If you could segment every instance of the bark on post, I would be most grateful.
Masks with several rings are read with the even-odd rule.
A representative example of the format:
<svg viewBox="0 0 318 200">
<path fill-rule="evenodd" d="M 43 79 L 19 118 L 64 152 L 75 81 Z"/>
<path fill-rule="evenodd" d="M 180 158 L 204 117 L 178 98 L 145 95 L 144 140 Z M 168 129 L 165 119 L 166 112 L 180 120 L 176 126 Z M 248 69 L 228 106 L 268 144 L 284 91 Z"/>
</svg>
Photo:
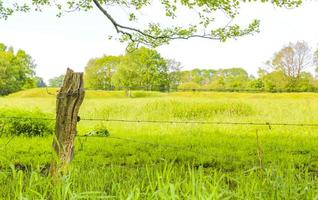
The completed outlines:
<svg viewBox="0 0 318 200">
<path fill-rule="evenodd" d="M 51 172 L 53 176 L 57 174 L 62 170 L 70 163 L 73 158 L 74 152 L 74 141 L 77 130 L 76 127 L 79 119 L 78 115 L 79 109 L 83 101 L 85 93 L 83 83 L 83 73 L 78 73 L 68 68 L 63 83 L 63 85 L 57 95 L 56 108 L 56 118 L 55 133 L 53 141 L 53 145 L 55 156 L 51 168 Z"/>
</svg>

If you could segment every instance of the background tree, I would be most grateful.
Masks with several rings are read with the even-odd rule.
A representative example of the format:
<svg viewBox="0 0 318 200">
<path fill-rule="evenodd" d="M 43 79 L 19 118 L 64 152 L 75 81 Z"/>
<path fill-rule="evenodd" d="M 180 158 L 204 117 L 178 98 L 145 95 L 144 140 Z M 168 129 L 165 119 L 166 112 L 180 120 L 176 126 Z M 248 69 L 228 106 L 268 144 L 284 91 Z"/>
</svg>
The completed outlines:
<svg viewBox="0 0 318 200">
<path fill-rule="evenodd" d="M 315 74 L 317 79 L 318 75 L 318 47 L 314 54 L 314 64 L 316 65 L 315 69 L 315 73 L 317 74 Z"/>
<path fill-rule="evenodd" d="M 181 68 L 181 63 L 173 59 L 170 59 L 166 60 L 166 61 L 168 69 L 168 80 L 169 86 L 168 90 L 172 90 L 177 89 L 178 85 L 180 85 L 181 81 L 181 73 L 182 66 Z"/>
<path fill-rule="evenodd" d="M 211 82 L 212 78 L 214 75 L 216 71 L 217 70 L 209 69 L 200 69 L 196 68 L 196 69 L 184 71 L 181 72 L 181 83 L 183 84 L 188 82 L 192 82 L 196 83 L 200 85 L 205 85 Z"/>
<path fill-rule="evenodd" d="M 252 91 L 264 91 L 264 83 L 262 79 L 260 78 L 255 78 L 254 76 L 250 76 L 248 84 L 246 89 Z"/>
<path fill-rule="evenodd" d="M 112 80 L 112 78 L 117 69 L 119 64 L 120 64 L 121 57 L 119 56 L 104 56 L 104 57 L 92 59 L 90 60 L 85 68 L 84 79 L 86 87 L 92 89 L 110 90 L 113 89 Z"/>
<path fill-rule="evenodd" d="M 113 81 L 114 85 L 118 88 L 122 87 L 129 88 L 137 88 L 148 90 L 166 90 L 169 86 L 168 68 L 167 63 L 160 55 L 157 51 L 142 47 L 132 52 L 128 53 L 122 58 L 117 70 L 113 77 Z"/>
<path fill-rule="evenodd" d="M 264 73 L 261 77 L 262 80 L 264 84 L 264 88 L 266 91 L 275 92 L 279 92 L 288 90 L 289 86 L 289 79 L 283 71 L 275 70 L 277 71 L 268 72 Z"/>
<path fill-rule="evenodd" d="M 139 76 L 141 75 L 139 74 L 138 74 L 137 67 L 139 66 L 134 65 L 130 66 L 129 63 L 130 63 L 130 59 L 128 57 L 124 56 L 121 60 L 120 64 L 117 69 L 117 70 L 112 79 L 112 83 L 116 88 L 117 89 L 121 90 L 124 89 L 126 93 L 126 96 L 130 96 L 130 93 L 128 93 L 131 89 L 135 89 L 140 88 L 138 75 Z"/>
<path fill-rule="evenodd" d="M 197 69 L 181 71 L 180 63 L 174 60 L 166 60 L 160 56 L 160 54 L 154 50 L 148 49 L 144 47 L 140 48 L 135 51 L 126 53 L 124 56 L 106 56 L 90 60 L 85 70 L 86 74 L 85 79 L 88 87 L 92 89 L 112 89 L 116 86 L 116 89 L 137 90 L 155 90 L 168 91 L 172 89 L 187 90 L 197 90 L 201 89 L 214 90 L 251 90 L 276 92 L 291 91 L 316 91 L 318 84 L 317 80 L 309 73 L 304 71 L 310 66 L 309 64 L 312 60 L 310 49 L 305 42 L 299 42 L 282 48 L 278 53 L 275 53 L 273 59 L 268 62 L 267 69 L 259 69 L 258 74 L 258 78 L 251 76 L 242 68 L 234 68 L 214 70 L 215 69 Z"/>
<path fill-rule="evenodd" d="M 287 46 L 282 48 L 279 52 L 275 54 L 273 59 L 270 63 L 272 67 L 275 71 L 282 71 L 287 78 L 288 76 L 289 82 L 289 87 L 293 87 L 297 85 L 297 83 L 299 80 L 302 72 L 308 67 L 312 64 L 312 53 L 310 48 L 306 42 L 302 41 L 303 42 L 291 43 Z"/>
<path fill-rule="evenodd" d="M 178 87 L 177 89 L 181 91 L 193 91 L 201 89 L 201 85 L 197 84 L 199 83 L 193 82 L 184 82 L 186 83 L 181 83 Z"/>
<path fill-rule="evenodd" d="M 49 87 L 56 87 L 60 88 L 62 86 L 64 78 L 64 75 L 59 75 L 61 76 L 54 77 L 48 80 L 48 83 Z"/>
<path fill-rule="evenodd" d="M 314 60 L 317 65 L 318 65 L 318 48 L 317 48 L 314 54 Z"/>
<path fill-rule="evenodd" d="M 119 1 L 107 0 L 34 0 L 23 2 L 16 0 L 8 1 L 0 0 L 0 18 L 6 19 L 16 12 L 27 12 L 31 10 L 42 11 L 47 6 L 55 6 L 58 10 L 57 15 L 60 16 L 66 11 L 87 11 L 91 10 L 95 7 L 97 7 L 118 33 L 120 41 L 129 41 L 129 47 L 137 48 L 140 44 L 148 46 L 155 47 L 164 44 L 168 44 L 171 40 L 178 39 L 201 38 L 225 41 L 229 38 L 235 38 L 254 33 L 259 32 L 259 20 L 252 20 L 247 27 L 241 28 L 239 24 L 233 24 L 234 19 L 239 13 L 240 4 L 249 2 L 250 1 L 230 0 L 217 1 L 213 0 L 192 0 L 194 1 L 184 0 L 180 1 L 176 0 L 150 1 L 151 0 L 135 1 L 123 0 Z M 265 3 L 269 2 L 278 7 L 284 7 L 291 8 L 301 4 L 301 0 L 257 0 L 260 2 Z M 126 23 L 120 23 L 112 16 L 112 11 L 114 7 L 125 7 L 129 12 Z M 162 10 L 162 16 L 150 20 L 140 14 L 151 5 L 155 5 L 157 10 Z M 216 19 L 215 12 L 220 11 L 229 18 L 229 22 L 224 26 L 216 26 Z M 187 22 L 179 23 L 177 19 L 182 15 L 186 10 L 189 17 L 192 16 L 193 22 Z M 162 24 L 159 19 L 164 18 L 169 18 L 171 25 Z M 143 24 L 139 21 L 147 21 L 148 25 Z M 138 21 L 141 17 L 143 19 Z"/>
<path fill-rule="evenodd" d="M 315 87 L 317 86 L 317 83 L 312 74 L 308 72 L 302 72 L 300 75 L 300 77 L 294 90 L 297 91 L 301 91 L 299 92 L 306 91 L 315 91 Z"/>
<path fill-rule="evenodd" d="M 35 77 L 36 87 L 43 88 L 41 87 L 46 87 L 46 83 L 44 82 L 43 78 L 37 76 Z"/>
<path fill-rule="evenodd" d="M 25 88 L 31 88 L 36 86 L 34 68 L 35 70 L 35 65 L 31 57 L 23 50 L 19 50 L 15 53 L 12 47 L 9 48 L 3 44 L 0 44 L 0 95 L 5 95 L 21 90 Z"/>
<path fill-rule="evenodd" d="M 244 69 L 240 68 L 230 68 L 228 69 L 220 69 L 215 72 L 211 82 L 207 87 L 211 89 L 244 89 L 248 86 L 249 80 L 249 76 L 247 72 Z"/>
</svg>

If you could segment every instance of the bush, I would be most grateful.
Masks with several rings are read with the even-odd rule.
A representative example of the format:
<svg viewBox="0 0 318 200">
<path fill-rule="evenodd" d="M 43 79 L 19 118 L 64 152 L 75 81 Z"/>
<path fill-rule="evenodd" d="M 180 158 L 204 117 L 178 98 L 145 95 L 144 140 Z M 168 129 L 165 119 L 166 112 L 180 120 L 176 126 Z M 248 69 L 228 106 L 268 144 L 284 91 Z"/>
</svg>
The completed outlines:
<svg viewBox="0 0 318 200">
<path fill-rule="evenodd" d="M 45 118 L 51 118 L 53 117 L 39 111 L 35 111 L 29 112 L 31 111 L 17 110 L 7 110 L 1 109 L 0 114 L 1 119 L 0 120 L 0 134 L 8 136 L 12 135 L 21 136 L 45 136 L 53 133 L 54 129 L 54 122 L 51 120 L 42 119 Z"/>
</svg>

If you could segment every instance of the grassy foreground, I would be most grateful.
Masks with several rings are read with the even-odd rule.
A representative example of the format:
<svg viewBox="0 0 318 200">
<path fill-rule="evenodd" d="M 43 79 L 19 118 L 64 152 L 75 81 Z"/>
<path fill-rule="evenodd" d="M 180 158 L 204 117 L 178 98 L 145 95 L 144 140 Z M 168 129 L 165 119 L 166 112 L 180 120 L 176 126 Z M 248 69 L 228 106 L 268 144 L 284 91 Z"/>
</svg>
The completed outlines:
<svg viewBox="0 0 318 200">
<path fill-rule="evenodd" d="M 80 121 L 77 134 L 82 135 L 102 127 L 110 132 L 110 137 L 77 137 L 75 156 L 70 174 L 61 178 L 53 188 L 51 179 L 47 175 L 48 164 L 51 159 L 51 150 L 52 136 L 42 137 L 0 137 L 0 199 L 318 199 L 318 147 L 317 143 L 318 127 L 253 126 L 233 125 L 164 124 Z M 178 93 L 134 92 L 131 98 L 126 98 L 123 92 L 88 91 L 80 112 L 81 118 L 194 121 L 312 123 L 318 123 L 318 94 L 310 93 L 278 94 L 248 93 L 182 92 Z M 44 112 L 53 117 L 55 110 L 55 97 L 42 90 L 37 89 L 20 92 L 7 97 L 0 97 L 0 110 L 15 109 Z"/>
</svg>

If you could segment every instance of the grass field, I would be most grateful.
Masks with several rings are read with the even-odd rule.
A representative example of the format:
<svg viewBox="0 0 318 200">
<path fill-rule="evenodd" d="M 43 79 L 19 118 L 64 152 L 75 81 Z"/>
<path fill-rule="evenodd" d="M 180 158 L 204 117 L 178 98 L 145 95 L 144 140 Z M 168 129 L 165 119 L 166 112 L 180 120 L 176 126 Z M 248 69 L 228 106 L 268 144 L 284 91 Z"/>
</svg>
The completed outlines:
<svg viewBox="0 0 318 200">
<path fill-rule="evenodd" d="M 101 128 L 109 130 L 110 137 L 77 137 L 76 142 L 75 157 L 71 167 L 71 173 L 62 177 L 53 188 L 51 179 L 47 175 L 47 167 L 52 158 L 51 152 L 52 136 L 38 137 L 18 137 L 4 136 L 0 137 L 0 199 L 318 199 L 318 127 L 278 126 L 263 126 L 161 123 L 133 123 L 90 121 L 81 120 L 78 126 L 78 136 Z M 126 98 L 123 92 L 87 91 L 85 99 L 80 111 L 81 118 L 125 119 L 138 120 L 207 121 L 277 123 L 318 123 L 318 94 L 310 93 L 290 93 L 286 94 L 252 93 L 182 92 L 175 93 L 133 92 L 132 98 Z M 54 117 L 55 109 L 55 98 L 44 90 L 36 89 L 20 92 L 0 99 L 0 112 L 6 112 L 11 109 L 46 113 L 47 116 Z"/>
</svg>

